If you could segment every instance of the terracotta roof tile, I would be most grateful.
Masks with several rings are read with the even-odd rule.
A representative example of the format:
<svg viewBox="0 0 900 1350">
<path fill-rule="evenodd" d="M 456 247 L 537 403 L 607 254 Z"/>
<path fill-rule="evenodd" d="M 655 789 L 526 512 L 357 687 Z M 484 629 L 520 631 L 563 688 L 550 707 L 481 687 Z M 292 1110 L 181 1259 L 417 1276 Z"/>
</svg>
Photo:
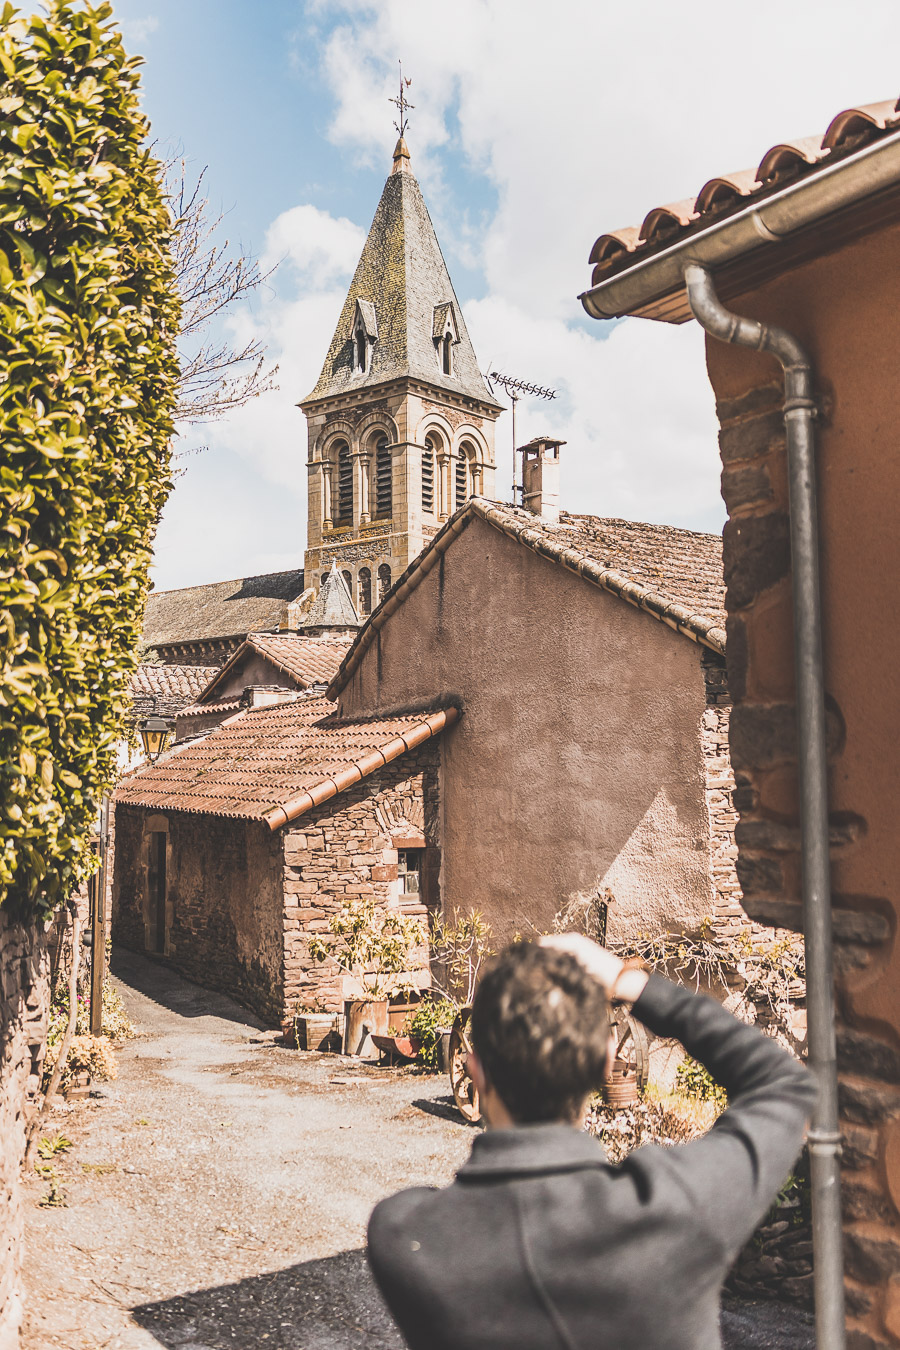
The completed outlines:
<svg viewBox="0 0 900 1350">
<path fill-rule="evenodd" d="M 799 171 L 805 165 L 813 165 L 823 158 L 827 151 L 823 150 L 821 137 L 810 136 L 779 143 L 769 149 L 763 157 L 755 173 L 755 177 L 760 183 L 764 183 L 778 175 Z"/>
<path fill-rule="evenodd" d="M 247 640 L 277 666 L 304 685 L 329 681 L 340 664 L 350 645 L 350 640 L 327 637 L 308 637 L 301 634 L 265 634 L 251 633 Z"/>
<path fill-rule="evenodd" d="M 211 668 L 210 676 L 200 687 L 199 696 L 180 708 L 185 716 L 222 711 L 239 706 L 241 694 L 215 699 L 216 690 L 227 684 L 230 673 L 249 653 L 257 652 L 263 655 L 279 670 L 288 675 L 295 686 L 301 689 L 329 682 L 336 672 L 350 645 L 350 640 L 330 637 L 313 637 L 295 633 L 266 634 L 252 632 L 222 668 Z"/>
<path fill-rule="evenodd" d="M 473 497 L 460 508 L 396 582 L 353 643 L 327 693 L 336 698 L 381 627 L 475 516 L 480 518 L 531 549 L 642 610 L 686 636 L 723 655 L 726 648 L 722 536 L 627 520 L 562 513 L 559 524 L 552 524 L 522 509 Z"/>
<path fill-rule="evenodd" d="M 150 713 L 156 697 L 160 714 L 171 717 L 192 702 L 218 673 L 220 667 L 208 666 L 159 665 L 141 662 L 131 680 L 132 705 L 136 716 L 142 717 Z"/>
<path fill-rule="evenodd" d="M 115 802 L 164 810 L 263 820 L 275 829 L 379 767 L 442 730 L 456 718 L 456 708 L 354 722 L 335 718 L 335 705 L 319 695 L 300 695 L 294 700 L 242 712 L 206 736 L 177 747 L 154 765 L 144 766 L 121 780 L 115 794 Z"/>
<path fill-rule="evenodd" d="M 887 100 L 842 111 L 834 118 L 823 135 L 782 142 L 765 151 L 756 170 L 749 169 L 709 180 L 695 197 L 676 203 L 657 206 L 648 211 L 639 230 L 634 225 L 603 234 L 595 241 L 588 259 L 593 266 L 592 284 L 596 285 L 678 238 L 703 228 L 711 218 L 746 206 L 748 198 L 762 197 L 778 188 L 787 173 L 799 176 L 815 173 L 835 159 L 859 148 L 861 143 L 889 133 L 900 126 L 900 100 Z"/>
</svg>

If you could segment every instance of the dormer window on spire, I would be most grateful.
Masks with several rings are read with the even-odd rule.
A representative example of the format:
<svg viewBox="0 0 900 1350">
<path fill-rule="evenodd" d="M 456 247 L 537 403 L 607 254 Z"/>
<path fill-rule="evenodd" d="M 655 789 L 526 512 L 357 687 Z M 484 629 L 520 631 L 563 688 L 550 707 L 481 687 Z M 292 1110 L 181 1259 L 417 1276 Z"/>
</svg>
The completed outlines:
<svg viewBox="0 0 900 1350">
<path fill-rule="evenodd" d="M 435 306 L 433 314 L 433 337 L 442 374 L 453 375 L 453 347 L 459 343 L 459 329 L 453 303 L 447 302 Z"/>
<path fill-rule="evenodd" d="M 353 372 L 364 375 L 369 372 L 371 359 L 371 350 L 378 337 L 377 320 L 374 304 L 369 301 L 356 299 L 351 334 Z"/>
</svg>

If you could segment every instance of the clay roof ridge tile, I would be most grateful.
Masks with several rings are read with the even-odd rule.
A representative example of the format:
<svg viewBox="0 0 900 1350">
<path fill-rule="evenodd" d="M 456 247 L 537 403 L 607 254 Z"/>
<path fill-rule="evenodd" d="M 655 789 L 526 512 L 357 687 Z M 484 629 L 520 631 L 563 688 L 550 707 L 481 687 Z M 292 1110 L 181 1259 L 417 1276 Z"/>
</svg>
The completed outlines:
<svg viewBox="0 0 900 1350">
<path fill-rule="evenodd" d="M 650 254 L 657 245 L 668 245 L 673 237 L 685 234 L 713 213 L 768 191 L 776 174 L 789 170 L 811 174 L 835 153 L 856 147 L 861 139 L 889 131 L 900 125 L 900 102 L 900 98 L 880 101 L 843 110 L 834 117 L 822 136 L 796 138 L 775 144 L 766 151 L 755 170 L 748 168 L 709 179 L 694 198 L 654 206 L 647 212 L 640 227 L 628 226 L 597 236 L 588 260 L 593 267 L 592 284 L 597 285 L 608 276 L 630 265 L 633 254 Z"/>
</svg>

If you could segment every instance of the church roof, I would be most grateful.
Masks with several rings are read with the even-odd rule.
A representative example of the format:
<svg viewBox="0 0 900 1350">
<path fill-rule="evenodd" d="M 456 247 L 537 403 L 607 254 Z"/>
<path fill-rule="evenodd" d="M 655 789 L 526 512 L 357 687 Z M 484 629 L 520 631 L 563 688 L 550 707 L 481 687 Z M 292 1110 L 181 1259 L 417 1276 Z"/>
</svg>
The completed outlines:
<svg viewBox="0 0 900 1350">
<path fill-rule="evenodd" d="M 393 171 L 388 178 L 316 386 L 304 403 L 409 376 L 499 408 L 484 382 L 421 190 L 410 168 L 405 144 L 401 139 L 395 151 Z M 355 367 L 351 336 L 358 313 L 369 350 L 366 371 Z M 452 374 L 443 373 L 439 343 L 449 316 L 456 338 L 452 347 Z"/>
<path fill-rule="evenodd" d="M 552 523 L 523 509 L 475 497 L 464 504 L 401 575 L 359 633 L 326 692 L 334 699 L 341 692 L 384 623 L 435 565 L 457 537 L 474 519 L 480 519 L 523 545 L 638 608 L 692 640 L 724 656 L 725 648 L 725 595 L 721 536 L 654 524 L 562 512 L 558 523 Z"/>
<path fill-rule="evenodd" d="M 338 569 L 336 562 L 332 562 L 331 570 L 325 576 L 313 605 L 303 622 L 303 627 L 308 629 L 331 628 L 343 629 L 359 627 L 360 621 L 344 577 Z"/>
<path fill-rule="evenodd" d="M 318 695 L 301 695 L 291 700 L 242 712 L 203 737 L 176 748 L 153 765 L 146 765 L 121 779 L 115 793 L 115 803 L 263 821 L 274 831 L 436 735 L 457 718 L 455 706 L 437 711 L 353 721 L 335 719 L 333 703 Z"/>
<path fill-rule="evenodd" d="M 143 644 L 150 648 L 217 638 L 242 637 L 254 630 L 277 629 L 286 620 L 288 603 L 297 599 L 304 590 L 304 574 L 302 568 L 168 591 L 152 591 L 148 598 L 144 621 Z"/>
</svg>

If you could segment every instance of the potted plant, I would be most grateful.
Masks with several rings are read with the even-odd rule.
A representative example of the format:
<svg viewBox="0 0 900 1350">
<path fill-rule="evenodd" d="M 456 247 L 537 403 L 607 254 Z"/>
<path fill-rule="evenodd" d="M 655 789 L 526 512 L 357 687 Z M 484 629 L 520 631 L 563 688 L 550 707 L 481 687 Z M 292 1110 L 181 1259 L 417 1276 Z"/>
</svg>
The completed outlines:
<svg viewBox="0 0 900 1350">
<path fill-rule="evenodd" d="M 315 961 L 334 960 L 345 975 L 351 978 L 358 991 L 354 997 L 345 999 L 344 1053 L 355 1055 L 372 1054 L 371 1034 L 388 1035 L 389 999 L 409 986 L 408 974 L 414 962 L 415 949 L 423 946 L 426 940 L 425 928 L 419 920 L 406 915 L 398 909 L 387 908 L 369 898 L 346 903 L 329 921 L 331 941 L 317 935 L 309 940 L 309 950 Z"/>
</svg>

